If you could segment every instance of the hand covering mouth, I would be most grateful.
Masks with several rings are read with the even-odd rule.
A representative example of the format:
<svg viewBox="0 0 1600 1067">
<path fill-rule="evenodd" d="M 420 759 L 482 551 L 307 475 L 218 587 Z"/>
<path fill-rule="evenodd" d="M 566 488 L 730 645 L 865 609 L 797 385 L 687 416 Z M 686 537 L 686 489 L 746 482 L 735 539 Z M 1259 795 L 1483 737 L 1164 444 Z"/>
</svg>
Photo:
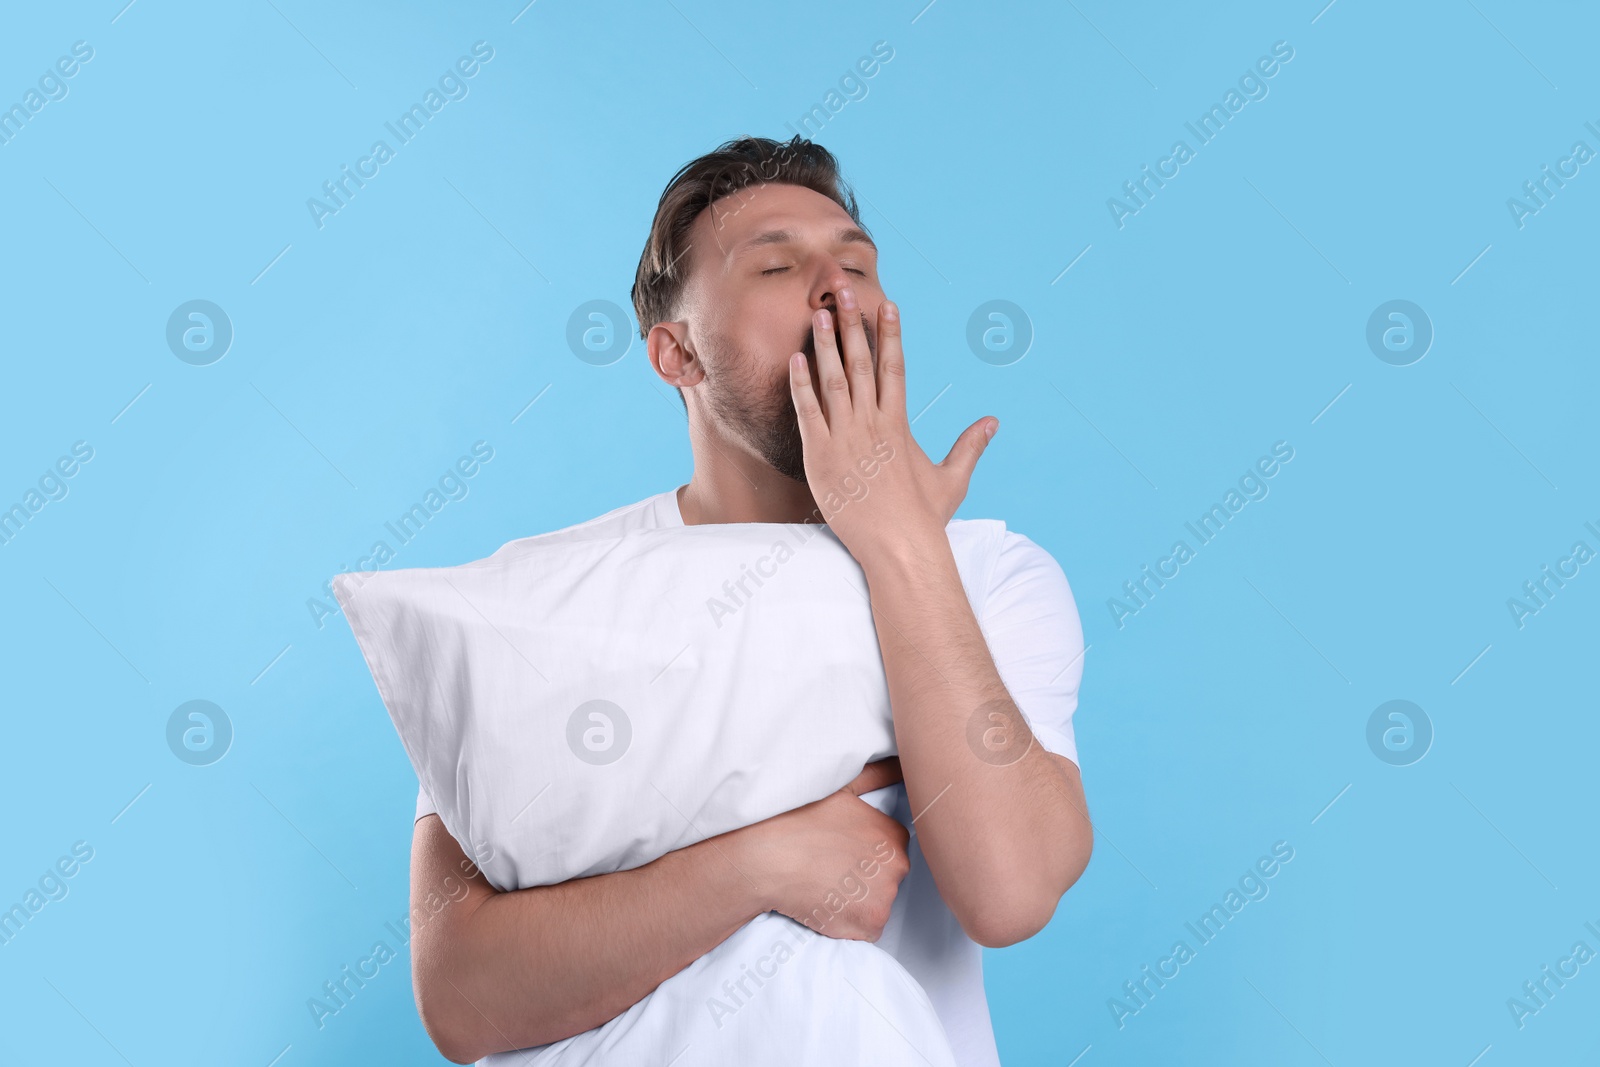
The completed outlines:
<svg viewBox="0 0 1600 1067">
<path fill-rule="evenodd" d="M 815 367 L 816 352 L 815 331 L 808 326 L 798 350 L 806 356 L 809 364 Z M 842 332 L 842 323 L 838 309 L 830 306 L 828 310 L 832 316 L 834 341 L 836 349 L 843 359 L 845 349 Z M 870 353 L 876 367 L 877 346 L 874 332 L 870 321 L 864 313 L 858 311 L 862 318 L 862 322 Z"/>
</svg>

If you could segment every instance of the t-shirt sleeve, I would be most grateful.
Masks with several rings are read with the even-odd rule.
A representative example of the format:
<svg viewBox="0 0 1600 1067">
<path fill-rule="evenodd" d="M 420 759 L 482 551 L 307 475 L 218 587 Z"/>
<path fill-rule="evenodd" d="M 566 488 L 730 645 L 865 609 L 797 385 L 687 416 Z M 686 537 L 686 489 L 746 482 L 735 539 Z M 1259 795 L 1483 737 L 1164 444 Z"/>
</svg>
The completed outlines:
<svg viewBox="0 0 1600 1067">
<path fill-rule="evenodd" d="M 1072 718 L 1077 706 L 1085 651 L 1081 622 L 1070 586 L 1061 567 L 1049 553 L 1024 535 L 1007 530 L 991 573 L 983 610 L 982 628 L 1001 679 L 1043 748 L 1078 762 Z"/>
<path fill-rule="evenodd" d="M 426 792 L 419 786 L 414 822 L 428 815 L 437 813 L 437 809 Z"/>
</svg>

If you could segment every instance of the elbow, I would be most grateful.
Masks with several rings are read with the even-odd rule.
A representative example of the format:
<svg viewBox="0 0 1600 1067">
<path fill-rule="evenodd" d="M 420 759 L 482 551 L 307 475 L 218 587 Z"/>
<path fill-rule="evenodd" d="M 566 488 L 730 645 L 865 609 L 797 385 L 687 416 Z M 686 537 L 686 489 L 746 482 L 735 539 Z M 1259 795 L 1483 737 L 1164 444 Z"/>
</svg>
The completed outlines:
<svg viewBox="0 0 1600 1067">
<path fill-rule="evenodd" d="M 414 994 L 419 1016 L 426 1032 L 441 1056 L 453 1063 L 472 1064 L 490 1055 L 555 1042 L 596 1026 L 599 1022 L 566 1016 L 540 1015 L 535 1008 L 523 1021 L 532 1029 L 517 1029 L 518 1045 L 513 1045 L 504 1031 L 493 1023 L 463 989 L 468 984 L 458 969 L 447 974 L 435 958 L 418 959 L 413 956 Z"/>
<path fill-rule="evenodd" d="M 475 1064 L 483 1057 L 476 1053 L 465 1051 L 459 1048 L 449 1048 L 436 1042 L 436 1046 L 441 1056 L 453 1063 L 465 1065 Z M 483 1055 L 489 1055 L 486 1050 Z"/>
<path fill-rule="evenodd" d="M 969 913 L 958 917 L 965 932 L 973 941 L 987 948 L 1003 948 L 1031 938 L 1045 927 L 1053 916 L 1059 897 L 1047 894 L 1017 894 L 990 898 Z"/>
<path fill-rule="evenodd" d="M 453 1063 L 469 1065 L 491 1054 L 505 1050 L 503 1042 L 495 1044 L 496 1033 L 486 1027 L 487 1020 L 469 1000 L 462 987 L 465 983 L 457 967 L 461 962 L 447 959 L 436 939 L 413 936 L 413 992 L 418 1014 L 424 1029 L 441 1056 Z"/>
<path fill-rule="evenodd" d="M 426 995 L 420 982 L 415 991 L 419 1014 L 425 1030 L 441 1056 L 453 1063 L 471 1064 L 494 1051 L 483 1046 L 475 1034 L 470 1033 L 461 1020 L 442 1007 L 437 996 Z"/>
<path fill-rule="evenodd" d="M 481 1057 L 470 1049 L 468 1045 L 459 1042 L 425 1023 L 425 1027 L 440 1056 L 453 1063 L 466 1065 L 476 1063 Z"/>
<path fill-rule="evenodd" d="M 1061 899 L 1086 869 L 1092 847 L 1092 836 L 1085 835 L 1071 848 L 1063 851 L 1057 863 L 1048 870 L 1036 869 L 995 880 L 997 884 L 1013 887 L 1007 891 L 987 893 L 957 917 L 963 928 L 973 941 L 987 948 L 1002 948 L 1027 940 L 1043 930 L 1052 918 Z"/>
</svg>

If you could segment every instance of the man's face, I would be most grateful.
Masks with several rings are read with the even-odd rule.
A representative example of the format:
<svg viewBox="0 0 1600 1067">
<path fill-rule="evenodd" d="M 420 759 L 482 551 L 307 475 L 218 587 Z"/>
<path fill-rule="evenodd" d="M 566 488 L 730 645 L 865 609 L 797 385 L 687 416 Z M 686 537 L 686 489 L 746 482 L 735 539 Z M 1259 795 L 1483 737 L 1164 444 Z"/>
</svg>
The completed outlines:
<svg viewBox="0 0 1600 1067">
<path fill-rule="evenodd" d="M 834 312 L 836 345 L 838 341 L 837 293 L 844 285 L 853 288 L 876 366 L 877 346 L 873 325 L 884 296 L 877 277 L 877 249 L 841 206 L 811 189 L 785 184 L 761 184 L 724 197 L 702 212 L 692 228 L 688 256 L 692 265 L 685 303 L 688 341 L 701 363 L 706 378 L 694 386 L 722 434 L 741 442 L 785 476 L 805 483 L 802 442 L 789 384 L 788 357 L 796 351 L 805 352 L 818 394 L 812 314 L 823 306 Z"/>
</svg>

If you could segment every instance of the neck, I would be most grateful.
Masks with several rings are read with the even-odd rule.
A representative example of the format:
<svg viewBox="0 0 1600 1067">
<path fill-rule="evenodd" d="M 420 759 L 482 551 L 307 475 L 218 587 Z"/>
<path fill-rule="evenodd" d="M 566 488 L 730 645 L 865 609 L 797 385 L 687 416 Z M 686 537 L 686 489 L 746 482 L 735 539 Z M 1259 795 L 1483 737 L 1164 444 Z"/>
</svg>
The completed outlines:
<svg viewBox="0 0 1600 1067">
<path fill-rule="evenodd" d="M 759 457 L 749 454 L 732 441 L 711 442 L 700 435 L 693 435 L 694 471 L 690 482 L 677 491 L 678 506 L 685 525 L 751 522 L 774 523 L 818 522 L 817 506 L 808 484 L 784 476 Z"/>
</svg>

